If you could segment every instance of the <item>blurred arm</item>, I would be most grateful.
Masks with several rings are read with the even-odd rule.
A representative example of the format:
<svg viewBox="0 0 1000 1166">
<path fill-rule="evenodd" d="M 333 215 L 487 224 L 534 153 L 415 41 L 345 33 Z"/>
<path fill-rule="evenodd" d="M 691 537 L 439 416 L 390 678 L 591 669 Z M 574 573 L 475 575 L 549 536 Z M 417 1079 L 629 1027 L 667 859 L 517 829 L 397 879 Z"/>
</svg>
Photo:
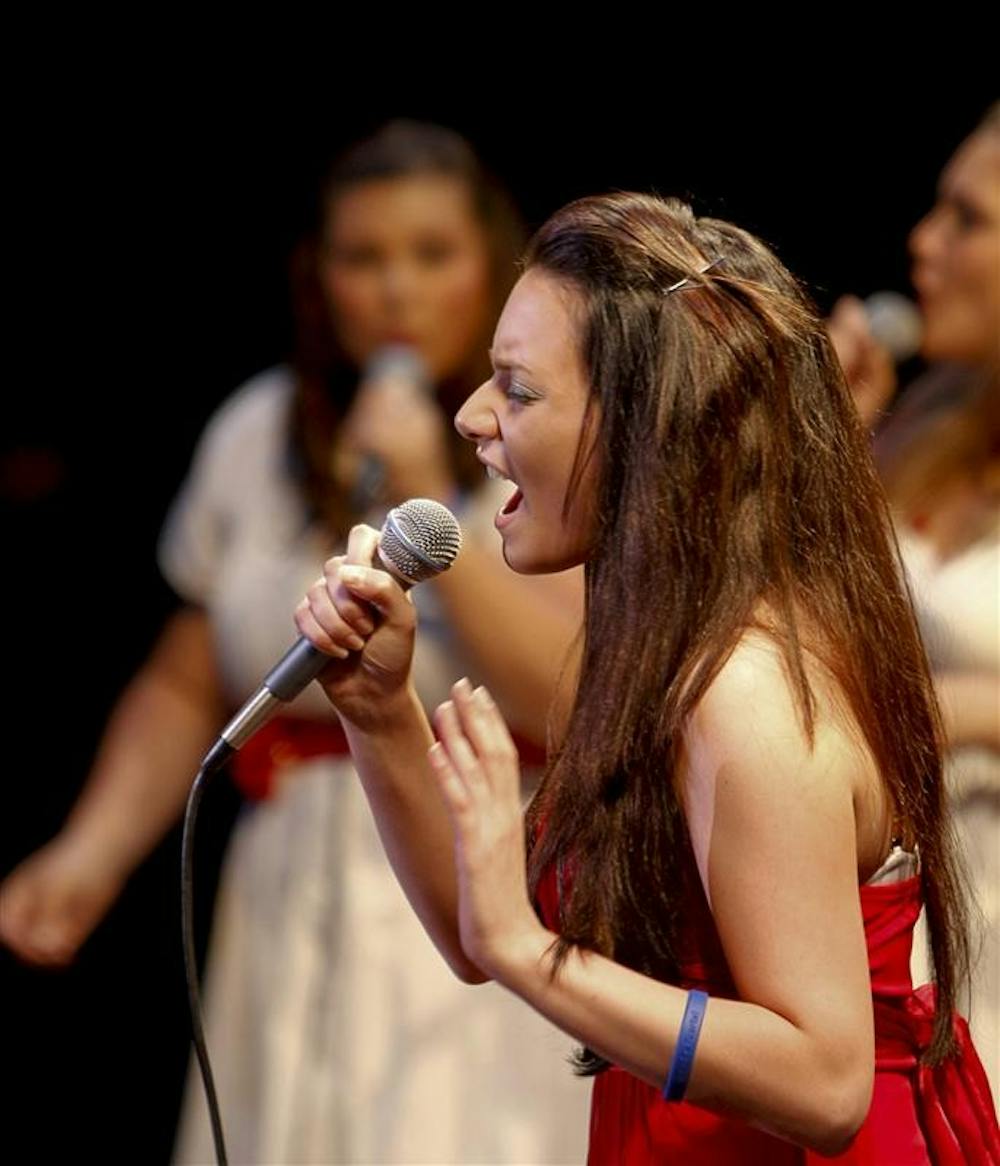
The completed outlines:
<svg viewBox="0 0 1000 1166">
<path fill-rule="evenodd" d="M 555 575 L 521 576 L 512 571 L 503 560 L 498 535 L 488 543 L 469 539 L 451 569 L 433 582 L 450 620 L 477 667 L 481 681 L 488 686 L 510 723 L 536 742 L 544 743 L 547 723 L 555 700 L 562 713 L 572 700 L 576 682 L 575 654 L 570 652 L 583 620 L 583 568 Z"/>
<path fill-rule="evenodd" d="M 23 861 L 0 886 L 0 938 L 23 959 L 45 963 L 67 963 L 108 910 L 132 871 L 147 857 L 181 815 L 201 758 L 221 724 L 223 705 L 206 613 L 187 608 L 171 617 L 149 657 L 119 698 L 106 727 L 90 775 L 57 837 Z"/>
<path fill-rule="evenodd" d="M 978 744 L 1000 750 L 1000 678 L 996 674 L 980 671 L 947 670 L 934 674 L 934 681 L 941 707 L 948 743 L 953 747 Z"/>
</svg>

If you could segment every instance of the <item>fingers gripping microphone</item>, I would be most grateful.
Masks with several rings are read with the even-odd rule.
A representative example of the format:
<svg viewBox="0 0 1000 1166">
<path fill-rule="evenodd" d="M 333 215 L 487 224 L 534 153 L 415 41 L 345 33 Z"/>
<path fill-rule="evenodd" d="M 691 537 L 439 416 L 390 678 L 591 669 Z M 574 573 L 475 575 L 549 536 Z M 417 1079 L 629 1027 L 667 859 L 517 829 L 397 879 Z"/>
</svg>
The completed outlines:
<svg viewBox="0 0 1000 1166">
<path fill-rule="evenodd" d="M 461 534 L 457 520 L 445 506 L 432 500 L 417 497 L 389 511 L 383 525 L 376 554 L 377 564 L 390 573 L 404 589 L 441 573 L 449 568 L 460 550 Z M 333 658 L 317 649 L 304 637 L 300 637 L 267 675 L 256 692 L 225 727 L 201 764 L 205 771 L 219 768 L 277 711 L 280 704 L 290 702 L 312 682 Z"/>
</svg>

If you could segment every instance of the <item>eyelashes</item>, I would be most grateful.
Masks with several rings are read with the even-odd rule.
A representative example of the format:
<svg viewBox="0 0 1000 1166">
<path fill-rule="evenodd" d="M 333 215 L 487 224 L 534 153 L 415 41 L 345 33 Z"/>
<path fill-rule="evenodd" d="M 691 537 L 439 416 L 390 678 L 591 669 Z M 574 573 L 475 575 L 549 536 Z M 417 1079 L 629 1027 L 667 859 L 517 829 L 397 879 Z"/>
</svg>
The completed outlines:
<svg viewBox="0 0 1000 1166">
<path fill-rule="evenodd" d="M 954 220 L 959 229 L 963 232 L 973 230 L 985 221 L 984 217 L 975 207 L 963 202 L 955 202 L 952 207 Z"/>
<path fill-rule="evenodd" d="M 505 393 L 509 401 L 521 404 L 530 404 L 540 399 L 540 394 L 515 380 L 510 379 L 505 387 Z"/>
<path fill-rule="evenodd" d="M 499 368 L 494 371 L 494 378 L 498 386 L 510 402 L 514 404 L 530 404 L 540 399 L 542 394 L 526 385 L 514 377 L 509 369 Z"/>
</svg>

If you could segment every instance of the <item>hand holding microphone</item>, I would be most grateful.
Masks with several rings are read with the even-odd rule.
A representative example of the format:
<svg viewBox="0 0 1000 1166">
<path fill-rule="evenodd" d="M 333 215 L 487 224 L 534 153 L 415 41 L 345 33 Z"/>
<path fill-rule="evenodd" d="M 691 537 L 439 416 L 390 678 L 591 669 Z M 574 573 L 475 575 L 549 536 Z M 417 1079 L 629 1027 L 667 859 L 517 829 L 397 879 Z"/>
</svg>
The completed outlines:
<svg viewBox="0 0 1000 1166">
<path fill-rule="evenodd" d="M 870 428 L 893 397 L 897 386 L 896 365 L 916 355 L 920 346 L 922 329 L 919 311 L 914 304 L 899 293 L 885 291 L 874 293 L 863 301 L 854 296 L 842 296 L 835 305 L 828 321 L 828 330 L 862 421 Z"/>
<path fill-rule="evenodd" d="M 331 668 L 323 686 L 339 711 L 355 722 L 377 710 L 378 701 L 407 681 L 415 621 L 412 605 L 404 594 L 413 585 L 448 570 L 460 550 L 462 536 L 456 519 L 446 507 L 427 498 L 415 498 L 390 511 L 380 533 L 361 525 L 351 532 L 346 555 L 327 560 L 323 577 L 314 583 L 294 614 L 301 637 L 267 675 L 256 692 L 225 727 L 203 763 L 205 770 L 219 767 L 286 703 L 291 701 L 337 659 L 345 662 L 341 670 Z"/>
<path fill-rule="evenodd" d="M 393 343 L 377 350 L 366 365 L 355 400 L 345 422 L 344 439 L 357 460 L 351 496 L 353 512 L 362 516 L 375 507 L 393 503 L 409 497 L 447 498 L 452 492 L 447 434 L 450 425 L 435 397 L 424 362 L 414 347 Z"/>
</svg>

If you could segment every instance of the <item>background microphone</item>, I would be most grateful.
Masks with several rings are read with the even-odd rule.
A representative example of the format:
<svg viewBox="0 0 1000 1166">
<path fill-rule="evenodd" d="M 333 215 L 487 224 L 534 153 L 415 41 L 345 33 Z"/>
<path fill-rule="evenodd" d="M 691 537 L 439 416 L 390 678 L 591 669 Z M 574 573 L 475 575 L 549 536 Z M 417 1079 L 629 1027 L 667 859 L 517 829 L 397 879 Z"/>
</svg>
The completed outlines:
<svg viewBox="0 0 1000 1166">
<path fill-rule="evenodd" d="M 374 564 L 387 570 L 404 589 L 449 569 L 461 548 L 461 531 L 455 516 L 443 505 L 433 500 L 418 498 L 409 500 L 389 512 L 382 527 Z M 219 768 L 277 711 L 280 704 L 293 701 L 334 657 L 315 648 L 307 638 L 300 637 L 266 676 L 257 691 L 229 722 L 205 757 L 201 769 L 206 772 Z"/>
<path fill-rule="evenodd" d="M 878 291 L 867 297 L 862 303 L 872 337 L 887 350 L 897 364 L 910 359 L 918 353 L 922 339 L 922 321 L 919 309 L 911 300 L 899 293 L 891 291 Z"/>
<path fill-rule="evenodd" d="M 413 347 L 399 343 L 383 346 L 375 352 L 366 365 L 358 392 L 359 397 L 369 391 L 389 390 L 426 392 L 430 383 L 426 367 L 419 353 Z M 354 513 L 363 515 L 382 501 L 385 473 L 384 465 L 374 453 L 362 451 L 359 467 L 351 492 L 351 500 Z"/>
</svg>

